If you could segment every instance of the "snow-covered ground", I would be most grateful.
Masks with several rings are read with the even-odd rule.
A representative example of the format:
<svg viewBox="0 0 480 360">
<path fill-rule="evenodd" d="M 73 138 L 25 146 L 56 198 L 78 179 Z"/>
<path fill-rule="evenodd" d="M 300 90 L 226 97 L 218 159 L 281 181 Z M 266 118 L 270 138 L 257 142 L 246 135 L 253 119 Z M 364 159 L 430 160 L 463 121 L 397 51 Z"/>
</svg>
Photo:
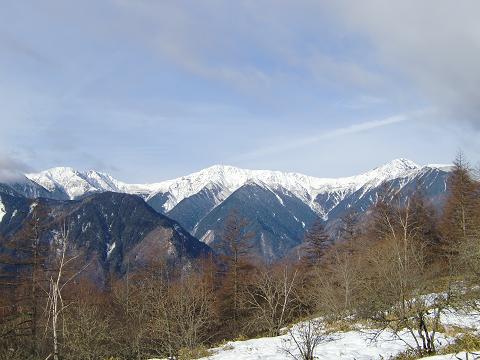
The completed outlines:
<svg viewBox="0 0 480 360">
<path fill-rule="evenodd" d="M 473 330 L 479 333 L 480 329 L 480 313 L 469 313 L 462 311 L 452 311 L 454 310 L 449 311 L 447 310 L 441 314 L 440 320 L 443 325 L 448 327 L 449 326 L 455 326 L 459 327 Z"/>
<path fill-rule="evenodd" d="M 338 332 L 331 334 L 330 340 L 322 343 L 317 347 L 315 354 L 318 359 L 361 360 L 388 359 L 407 349 L 407 345 L 402 341 L 389 332 L 383 332 L 373 342 L 372 337 L 373 331 L 368 329 L 359 329 L 345 332 Z M 286 334 L 278 337 L 269 337 L 239 341 L 232 341 L 211 350 L 211 356 L 202 359 L 221 360 L 253 360 L 257 359 L 268 360 L 287 360 L 292 359 L 285 351 L 286 347 L 294 350 L 293 343 L 289 342 L 290 336 Z M 469 314 L 453 311 L 448 311 L 441 317 L 444 325 L 480 330 L 480 317 L 476 314 Z M 429 360 L 471 359 L 480 359 L 470 354 L 467 359 L 464 353 L 457 354 L 443 355 L 425 358 Z M 436 340 L 438 349 L 451 342 L 453 338 L 446 337 L 442 334 L 438 334 Z M 413 340 L 405 332 L 401 337 L 413 345 Z"/>
<path fill-rule="evenodd" d="M 347 332 L 333 334 L 334 339 L 321 344 L 316 348 L 316 356 L 320 359 L 340 359 L 350 360 L 354 359 L 359 360 L 384 359 L 396 354 L 406 349 L 406 345 L 399 340 L 394 340 L 390 333 L 383 333 L 376 342 L 371 341 L 371 335 L 360 331 L 349 331 Z M 292 344 L 287 342 L 289 338 L 288 334 L 280 337 L 254 339 L 243 341 L 230 342 L 220 348 L 212 349 L 212 356 L 203 359 L 226 360 L 247 360 L 255 359 L 274 360 L 293 359 L 285 351 L 285 345 L 293 349 Z"/>
<path fill-rule="evenodd" d="M 390 332 L 383 332 L 373 341 L 373 331 L 370 329 L 360 329 L 346 332 L 339 332 L 331 334 L 330 340 L 321 343 L 316 349 L 315 354 L 318 359 L 361 360 L 387 359 L 407 349 L 407 345 L 401 340 L 397 338 Z M 252 339 L 244 341 L 235 341 L 229 342 L 221 347 L 212 349 L 212 355 L 202 359 L 223 360 L 247 360 L 258 359 L 271 360 L 275 359 L 282 360 L 288 360 L 293 358 L 286 353 L 285 349 L 296 350 L 288 334 L 282 336 L 266 338 Z M 440 334 L 437 338 L 437 345 L 441 347 L 449 343 L 449 339 Z M 413 339 L 405 332 L 401 337 L 413 345 Z"/>
</svg>

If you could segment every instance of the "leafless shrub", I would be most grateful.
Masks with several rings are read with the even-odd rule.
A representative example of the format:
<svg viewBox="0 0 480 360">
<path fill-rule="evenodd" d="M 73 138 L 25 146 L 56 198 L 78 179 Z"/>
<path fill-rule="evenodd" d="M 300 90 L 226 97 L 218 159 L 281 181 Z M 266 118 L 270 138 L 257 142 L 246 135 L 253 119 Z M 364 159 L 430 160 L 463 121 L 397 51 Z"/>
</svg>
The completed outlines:
<svg viewBox="0 0 480 360">
<path fill-rule="evenodd" d="M 315 357 L 315 351 L 320 344 L 333 340 L 332 336 L 328 334 L 323 323 L 319 320 L 308 320 L 297 325 L 289 329 L 288 333 L 288 337 L 284 340 L 282 350 L 293 359 L 298 360 L 313 360 Z"/>
</svg>

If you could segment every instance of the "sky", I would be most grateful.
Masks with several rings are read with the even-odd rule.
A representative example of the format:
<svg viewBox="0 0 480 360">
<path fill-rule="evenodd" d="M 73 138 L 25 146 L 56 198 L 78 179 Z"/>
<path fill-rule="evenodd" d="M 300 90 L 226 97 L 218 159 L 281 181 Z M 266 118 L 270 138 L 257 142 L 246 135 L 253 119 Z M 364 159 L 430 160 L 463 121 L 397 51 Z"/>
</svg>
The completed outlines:
<svg viewBox="0 0 480 360">
<path fill-rule="evenodd" d="M 0 0 L 0 178 L 7 178 L 16 172 L 31 172 L 58 166 L 70 166 L 80 170 L 97 169 L 129 182 L 153 182 L 184 175 L 215 164 L 225 164 L 254 169 L 293 171 L 321 177 L 337 177 L 357 174 L 402 156 L 421 164 L 450 163 L 461 149 L 475 166 L 480 159 L 480 21 L 480 2 L 473 0 L 458 1 L 438 0 L 365 0 L 361 1 L 259 0 L 170 0 Z"/>
</svg>

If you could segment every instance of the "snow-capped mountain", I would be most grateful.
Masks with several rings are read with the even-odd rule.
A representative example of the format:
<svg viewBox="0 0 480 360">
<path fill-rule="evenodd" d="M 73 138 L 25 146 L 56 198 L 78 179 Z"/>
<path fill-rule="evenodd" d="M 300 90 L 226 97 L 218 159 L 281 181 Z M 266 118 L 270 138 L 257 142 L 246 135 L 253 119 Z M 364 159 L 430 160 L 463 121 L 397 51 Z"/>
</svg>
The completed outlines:
<svg viewBox="0 0 480 360">
<path fill-rule="evenodd" d="M 263 257 L 270 260 L 287 255 L 290 250 L 302 242 L 305 233 L 319 217 L 327 221 L 333 231 L 337 222 L 348 212 L 353 211 L 361 213 L 369 208 L 386 188 L 397 194 L 403 200 L 418 189 L 434 203 L 440 203 L 445 195 L 449 166 L 420 166 L 408 160 L 398 159 L 359 176 L 337 179 L 325 179 L 309 177 L 304 175 L 270 172 L 268 177 L 257 176 L 247 181 L 218 204 L 214 201 L 215 196 L 204 187 L 200 192 L 179 202 L 167 215 L 177 220 L 197 237 L 214 247 L 221 238 L 225 219 L 232 210 L 236 210 L 249 224 L 249 231 L 255 234 L 254 247 Z M 258 175 L 254 170 L 251 174 Z"/>
<path fill-rule="evenodd" d="M 177 221 L 194 236 L 212 245 L 220 239 L 226 216 L 235 208 L 250 224 L 251 230 L 256 233 L 256 248 L 259 253 L 271 259 L 285 255 L 288 250 L 302 242 L 305 233 L 316 219 L 320 218 L 332 224 L 350 210 L 362 212 L 375 202 L 383 187 L 388 186 L 404 198 L 418 188 L 435 202 L 440 202 L 445 191 L 450 167 L 446 165 L 431 165 L 421 166 L 407 159 L 397 159 L 360 175 L 341 178 L 318 178 L 297 173 L 263 170 L 249 170 L 230 166 L 216 165 L 179 178 L 151 184 L 128 184 L 115 179 L 107 174 L 94 171 L 81 172 L 70 168 L 55 168 L 34 174 L 25 174 L 29 181 L 21 186 L 15 186 L 14 190 L 28 197 L 40 196 L 63 200 L 80 199 L 92 193 L 114 192 L 139 195 L 155 210 Z M 29 184 L 36 187 L 35 191 L 29 189 Z"/>
<path fill-rule="evenodd" d="M 314 201 L 319 194 L 335 192 L 345 194 L 355 191 L 366 185 L 374 187 L 386 181 L 401 177 L 415 176 L 421 169 L 430 167 L 422 167 L 409 160 L 403 159 L 398 159 L 358 176 L 339 178 L 319 178 L 296 173 L 289 173 L 277 171 L 261 170 L 248 170 L 230 166 L 216 165 L 183 177 L 151 185 L 136 185 L 137 188 L 153 190 L 146 199 L 150 200 L 159 195 L 165 200 L 162 206 L 162 212 L 168 212 L 184 199 L 188 198 L 204 189 L 215 190 L 217 203 L 221 202 L 238 189 L 248 183 L 253 183 L 273 189 L 286 189 L 309 205 L 313 210 L 322 214 L 322 206 Z M 126 186 L 126 191 L 134 190 Z M 163 194 L 169 194 L 166 200 Z"/>
<path fill-rule="evenodd" d="M 156 204 L 155 208 L 166 214 L 182 201 L 204 190 L 208 190 L 215 195 L 211 198 L 216 204 L 220 203 L 235 191 L 249 182 L 274 190 L 284 189 L 290 192 L 307 204 L 316 212 L 324 216 L 328 216 L 328 209 L 316 200 L 320 194 L 335 193 L 341 198 L 362 188 L 374 188 L 387 181 L 400 178 L 412 178 L 429 169 L 437 169 L 448 171 L 448 165 L 433 165 L 421 166 L 407 159 L 397 159 L 361 175 L 341 178 L 318 178 L 297 173 L 263 170 L 250 170 L 224 165 L 216 165 L 182 177 L 153 184 L 128 184 L 115 179 L 107 174 L 91 170 L 86 172 L 81 172 L 68 167 L 57 167 L 38 173 L 26 174 L 27 178 L 51 192 L 55 191 L 64 193 L 66 199 L 73 199 L 80 198 L 89 193 L 110 191 L 127 193 L 140 195 L 149 202 L 158 203 L 158 199 L 162 198 L 161 205 Z"/>
<path fill-rule="evenodd" d="M 97 172 L 93 170 L 83 173 L 69 167 L 57 167 L 38 173 L 26 174 L 27 178 L 41 186 L 52 193 L 57 192 L 63 194 L 66 199 L 72 200 L 83 196 L 88 193 L 109 191 L 118 192 L 124 192 L 119 182 L 107 174 Z"/>
</svg>

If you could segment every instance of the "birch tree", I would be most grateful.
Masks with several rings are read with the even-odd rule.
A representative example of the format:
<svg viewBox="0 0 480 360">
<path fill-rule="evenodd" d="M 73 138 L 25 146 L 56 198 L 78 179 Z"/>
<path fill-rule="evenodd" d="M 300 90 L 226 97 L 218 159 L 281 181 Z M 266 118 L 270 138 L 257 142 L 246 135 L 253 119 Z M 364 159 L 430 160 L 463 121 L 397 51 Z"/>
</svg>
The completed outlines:
<svg viewBox="0 0 480 360">
<path fill-rule="evenodd" d="M 74 272 L 73 275 L 68 273 L 69 267 L 78 256 L 67 257 L 67 253 L 69 234 L 66 224 L 64 224 L 56 238 L 57 243 L 56 254 L 54 254 L 54 267 L 49 277 L 48 284 L 48 289 L 44 289 L 47 295 L 47 303 L 45 309 L 45 313 L 47 318 L 47 322 L 45 328 L 45 336 L 51 331 L 52 351 L 48 357 L 52 357 L 55 360 L 59 360 L 60 356 L 60 337 L 65 334 L 65 323 L 63 315 L 66 308 L 69 304 L 65 303 L 63 296 L 65 288 L 76 276 L 88 266 L 88 264 L 78 271 Z"/>
</svg>

